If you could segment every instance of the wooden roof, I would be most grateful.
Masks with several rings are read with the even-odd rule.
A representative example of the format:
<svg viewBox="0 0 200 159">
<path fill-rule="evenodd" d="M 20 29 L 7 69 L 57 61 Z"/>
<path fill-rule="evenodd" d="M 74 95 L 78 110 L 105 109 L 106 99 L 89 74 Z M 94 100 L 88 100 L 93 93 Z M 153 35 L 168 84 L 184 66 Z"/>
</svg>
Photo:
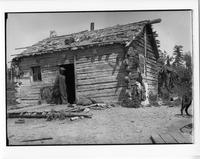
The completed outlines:
<svg viewBox="0 0 200 159">
<path fill-rule="evenodd" d="M 67 35 L 60 36 L 50 37 L 38 42 L 30 47 L 20 48 L 25 50 L 20 54 L 19 54 L 14 58 L 18 58 L 26 56 L 37 55 L 47 53 L 52 53 L 56 51 L 67 50 L 72 49 L 70 50 L 83 49 L 87 46 L 102 45 L 107 45 L 117 43 L 123 44 L 127 44 L 134 40 L 138 35 L 143 32 L 144 27 L 148 24 L 151 24 L 149 20 L 144 20 L 146 21 L 135 22 L 137 23 L 132 23 L 124 25 L 115 25 L 115 26 L 97 30 L 91 31 L 84 31 Z"/>
</svg>

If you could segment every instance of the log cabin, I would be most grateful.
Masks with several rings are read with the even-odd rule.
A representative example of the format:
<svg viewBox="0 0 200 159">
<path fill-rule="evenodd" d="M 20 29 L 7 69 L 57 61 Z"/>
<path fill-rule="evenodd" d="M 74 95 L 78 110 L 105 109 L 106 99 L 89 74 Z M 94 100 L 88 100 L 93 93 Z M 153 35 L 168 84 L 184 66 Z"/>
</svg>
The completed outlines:
<svg viewBox="0 0 200 159">
<path fill-rule="evenodd" d="M 157 59 L 159 58 L 158 49 L 159 45 L 156 39 L 157 33 L 152 29 L 152 25 L 161 21 L 161 19 L 157 19 L 153 20 L 148 20 L 122 25 L 117 25 L 102 29 L 94 30 L 94 23 L 92 23 L 89 31 L 83 31 L 67 35 L 57 36 L 55 32 L 51 32 L 49 37 L 29 47 L 17 48 L 15 49 L 22 49 L 21 53 L 16 55 L 12 60 L 12 64 L 18 67 L 21 76 L 18 76 L 20 83 L 16 95 L 20 103 L 26 105 L 36 105 L 41 99 L 41 89 L 45 87 L 53 87 L 55 79 L 59 71 L 60 66 L 66 68 L 66 81 L 68 98 L 70 103 L 76 103 L 76 101 L 80 96 L 84 96 L 92 98 L 99 102 L 122 102 L 126 95 L 126 91 L 128 86 L 126 81 L 128 76 L 130 82 L 138 78 L 138 72 L 140 72 L 143 78 L 143 81 L 148 84 L 148 91 L 156 95 L 158 91 L 158 70 Z"/>
</svg>

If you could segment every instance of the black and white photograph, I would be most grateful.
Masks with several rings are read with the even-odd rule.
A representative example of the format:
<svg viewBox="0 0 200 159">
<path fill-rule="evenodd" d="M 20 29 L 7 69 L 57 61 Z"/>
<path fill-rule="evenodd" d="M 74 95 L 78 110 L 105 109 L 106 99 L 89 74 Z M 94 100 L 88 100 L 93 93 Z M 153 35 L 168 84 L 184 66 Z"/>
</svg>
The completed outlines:
<svg viewBox="0 0 200 159">
<path fill-rule="evenodd" d="M 194 91 L 193 82 L 193 71 L 192 10 L 160 10 L 98 11 L 54 12 L 5 12 L 6 34 L 6 123 L 7 135 L 6 142 L 7 146 L 44 145 L 116 145 L 131 144 L 135 145 L 142 144 L 194 144 L 194 110 L 193 95 Z"/>
</svg>

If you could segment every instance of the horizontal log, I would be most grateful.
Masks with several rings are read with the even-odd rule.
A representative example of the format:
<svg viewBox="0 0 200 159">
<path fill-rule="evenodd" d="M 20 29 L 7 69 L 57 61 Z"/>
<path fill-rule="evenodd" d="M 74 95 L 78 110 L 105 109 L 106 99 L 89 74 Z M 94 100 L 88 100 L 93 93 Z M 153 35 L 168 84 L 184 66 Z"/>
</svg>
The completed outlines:
<svg viewBox="0 0 200 159">
<path fill-rule="evenodd" d="M 117 77 L 111 77 L 113 76 L 109 77 L 111 76 L 107 77 L 99 78 L 95 79 L 83 80 L 77 80 L 77 85 L 92 84 L 106 83 L 109 82 L 120 82 L 119 79 L 115 78 Z"/>
<path fill-rule="evenodd" d="M 153 47 L 151 45 L 147 44 L 146 47 L 147 45 L 147 55 L 148 57 L 154 59 L 152 60 L 156 60 L 155 55 L 154 52 L 155 54 Z M 136 41 L 136 43 L 138 46 L 138 48 L 136 49 L 140 50 L 140 53 L 141 51 L 144 55 L 144 43 L 140 41 Z M 152 56 L 153 54 L 154 56 Z"/>
<path fill-rule="evenodd" d="M 157 84 L 158 80 L 154 78 L 148 78 L 148 77 L 144 79 L 148 82 L 156 82 Z"/>
<path fill-rule="evenodd" d="M 116 77 L 118 79 L 122 79 L 123 78 L 124 79 L 125 74 L 123 73 L 119 73 L 115 72 L 114 74 L 108 73 L 104 72 L 106 73 L 102 73 L 100 74 L 98 73 L 94 74 L 90 74 L 80 75 L 82 76 L 78 75 L 77 78 L 77 80 L 87 80 L 94 79 L 94 80 L 98 78 L 104 78 L 105 76 L 105 78 L 109 76 L 112 77 Z"/>
<path fill-rule="evenodd" d="M 147 73 L 147 77 L 149 77 L 153 79 L 158 80 L 158 77 L 155 75 L 148 72 Z"/>
<path fill-rule="evenodd" d="M 100 97 L 94 97 L 92 98 L 96 100 L 94 101 L 100 102 L 109 103 L 113 103 L 121 101 L 124 101 L 122 100 L 126 97 L 122 96 L 102 96 Z"/>
<path fill-rule="evenodd" d="M 91 90 L 80 92 L 77 93 L 80 94 L 84 96 L 96 97 L 99 96 L 106 95 L 104 96 L 109 95 L 119 95 L 119 93 L 123 90 L 121 89 L 125 89 L 125 86 L 124 88 L 123 87 L 119 88 L 113 88 L 98 90 Z"/>
<path fill-rule="evenodd" d="M 124 54 L 120 53 L 122 54 L 118 53 L 120 54 L 112 54 L 96 55 L 92 55 L 78 59 L 76 61 L 77 65 L 78 64 L 93 63 L 101 61 L 113 61 L 115 60 L 116 62 L 116 59 L 122 59 L 124 58 Z"/>
<path fill-rule="evenodd" d="M 54 56 L 50 57 L 45 57 L 41 58 L 37 57 L 28 57 L 22 60 L 20 64 L 20 67 L 23 69 L 27 69 L 34 66 L 38 66 L 38 65 L 42 67 L 50 67 L 54 66 L 54 67 L 58 65 L 59 64 L 65 64 L 72 63 L 74 62 L 74 58 L 72 54 L 70 56 L 68 55 L 61 54 L 56 56 L 56 54 L 51 54 Z M 66 56 L 66 58 L 63 57 Z"/>
<path fill-rule="evenodd" d="M 151 76 L 155 76 L 153 77 L 158 78 L 158 72 L 155 72 L 154 70 L 147 68 L 146 73 L 147 71 L 147 76 L 150 75 Z"/>
<path fill-rule="evenodd" d="M 52 84 L 46 83 L 42 83 L 38 84 L 40 83 L 36 84 L 26 85 L 20 87 L 21 89 L 25 89 L 30 90 L 28 89 L 33 90 L 35 90 L 36 91 L 40 89 L 42 87 L 52 86 Z"/>
<path fill-rule="evenodd" d="M 77 51 L 76 53 L 77 61 L 80 57 L 81 58 L 85 56 L 91 56 L 91 54 L 96 55 L 100 55 L 111 54 L 115 54 L 123 51 L 123 47 L 120 45 L 112 45 L 108 46 L 105 46 L 93 48 L 85 49 L 86 50 Z"/>
<path fill-rule="evenodd" d="M 122 68 L 115 68 L 117 69 L 109 68 L 97 70 L 95 69 L 84 69 L 76 70 L 77 77 L 79 75 L 94 73 L 101 73 L 99 74 L 106 72 L 114 73 L 117 72 L 123 72 L 124 71 L 124 67 Z"/>
<path fill-rule="evenodd" d="M 153 75 L 147 74 L 147 76 L 143 77 L 147 79 L 158 80 L 158 78 L 157 77 Z"/>
<path fill-rule="evenodd" d="M 28 98 L 33 99 L 38 99 L 40 97 L 40 93 L 39 92 L 36 94 L 34 94 L 30 92 L 26 94 L 25 92 L 23 93 L 22 91 L 19 96 L 20 98 L 25 99 L 30 99 Z"/>
<path fill-rule="evenodd" d="M 101 89 L 105 88 L 103 89 L 109 88 L 124 87 L 127 85 L 125 83 L 123 84 L 120 83 L 120 84 L 117 82 L 112 82 L 110 83 L 97 84 L 83 85 L 78 85 L 77 91 L 92 90 Z"/>
<path fill-rule="evenodd" d="M 37 100 L 35 101 L 39 100 L 39 96 L 34 98 L 30 97 L 22 97 L 19 99 L 24 100 L 29 100 L 27 101 L 33 100 Z"/>
<path fill-rule="evenodd" d="M 105 64 L 105 65 L 100 64 L 100 65 L 91 66 L 82 68 L 78 68 L 76 69 L 77 73 L 82 72 L 89 72 L 97 70 L 112 69 L 114 70 L 112 71 L 117 71 L 115 70 L 120 69 L 120 66 L 114 65 Z"/>
<path fill-rule="evenodd" d="M 95 61 L 91 62 L 93 61 L 89 61 L 82 63 L 77 63 L 76 61 L 76 66 L 79 67 L 86 67 L 94 65 L 107 64 L 114 64 L 112 65 L 117 64 L 118 65 L 122 64 L 122 62 L 124 58 L 120 59 L 112 58 L 114 59 L 104 60 Z"/>
<path fill-rule="evenodd" d="M 92 62 L 90 61 L 83 63 L 79 64 L 81 63 L 78 64 L 77 62 L 76 65 L 77 67 L 75 68 L 89 67 L 97 65 L 101 65 L 99 64 L 103 65 L 107 64 L 116 65 L 122 65 L 123 58 L 122 60 L 121 58 L 118 62 L 117 59 L 109 59 L 108 61 L 100 60 L 101 61 L 96 61 Z"/>
<path fill-rule="evenodd" d="M 116 91 L 117 90 L 120 88 L 126 87 L 125 83 L 123 86 L 121 84 L 120 86 L 115 84 L 114 85 L 112 84 L 108 84 L 110 85 L 106 84 L 108 85 L 103 84 L 105 85 L 91 85 L 93 86 L 92 88 L 90 84 L 87 89 L 85 86 L 81 88 L 78 87 L 77 92 L 84 92 L 88 91 L 86 92 L 95 91 L 102 91 L 110 89 L 109 90 L 111 89 Z"/>
<path fill-rule="evenodd" d="M 152 58 L 147 56 L 146 60 L 149 61 L 149 62 L 157 65 L 157 60 L 153 59 Z"/>
<path fill-rule="evenodd" d="M 154 65 L 152 65 L 148 63 L 146 63 L 146 67 L 150 69 L 151 71 L 158 72 L 159 71 L 158 67 L 157 67 Z"/>
<path fill-rule="evenodd" d="M 112 69 L 114 68 L 112 68 L 100 70 L 91 70 L 87 72 L 84 71 L 83 73 L 81 70 L 76 72 L 77 77 L 92 76 L 96 74 L 107 74 L 111 75 L 121 73 L 119 74 L 126 73 L 125 71 L 125 67 L 121 68 Z"/>
<path fill-rule="evenodd" d="M 42 68 L 41 71 L 42 74 L 54 74 L 58 73 L 59 69 L 60 68 L 51 69 L 51 67 L 47 68 Z"/>
<path fill-rule="evenodd" d="M 152 39 L 153 35 L 151 36 L 147 36 L 146 41 L 148 46 L 152 47 Z M 143 44 L 144 47 L 144 41 L 145 43 L 144 39 L 144 35 L 140 35 L 142 36 L 139 36 L 137 42 L 141 42 L 139 43 Z"/>
<path fill-rule="evenodd" d="M 149 20 L 149 24 L 151 24 L 160 23 L 161 21 L 161 19 L 159 17 L 158 19 L 154 19 L 150 21 Z"/>
<path fill-rule="evenodd" d="M 114 95 L 100 95 L 102 96 L 90 97 L 93 99 L 97 102 L 109 103 L 113 102 L 111 103 L 115 102 L 118 102 L 119 100 L 124 98 L 124 96 Z"/>
</svg>

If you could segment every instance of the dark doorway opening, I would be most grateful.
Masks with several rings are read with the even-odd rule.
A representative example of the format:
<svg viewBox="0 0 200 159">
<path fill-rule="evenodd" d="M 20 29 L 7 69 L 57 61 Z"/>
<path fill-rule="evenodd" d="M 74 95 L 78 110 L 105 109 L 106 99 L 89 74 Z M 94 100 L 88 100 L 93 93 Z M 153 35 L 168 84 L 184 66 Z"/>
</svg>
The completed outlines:
<svg viewBox="0 0 200 159">
<path fill-rule="evenodd" d="M 76 100 L 75 93 L 75 79 L 74 68 L 74 64 L 68 64 L 64 65 L 60 65 L 60 67 L 64 67 L 65 69 L 65 80 L 67 88 L 66 87 L 67 91 L 66 89 L 68 100 L 68 102 L 71 104 L 75 103 L 75 98 Z"/>
</svg>

